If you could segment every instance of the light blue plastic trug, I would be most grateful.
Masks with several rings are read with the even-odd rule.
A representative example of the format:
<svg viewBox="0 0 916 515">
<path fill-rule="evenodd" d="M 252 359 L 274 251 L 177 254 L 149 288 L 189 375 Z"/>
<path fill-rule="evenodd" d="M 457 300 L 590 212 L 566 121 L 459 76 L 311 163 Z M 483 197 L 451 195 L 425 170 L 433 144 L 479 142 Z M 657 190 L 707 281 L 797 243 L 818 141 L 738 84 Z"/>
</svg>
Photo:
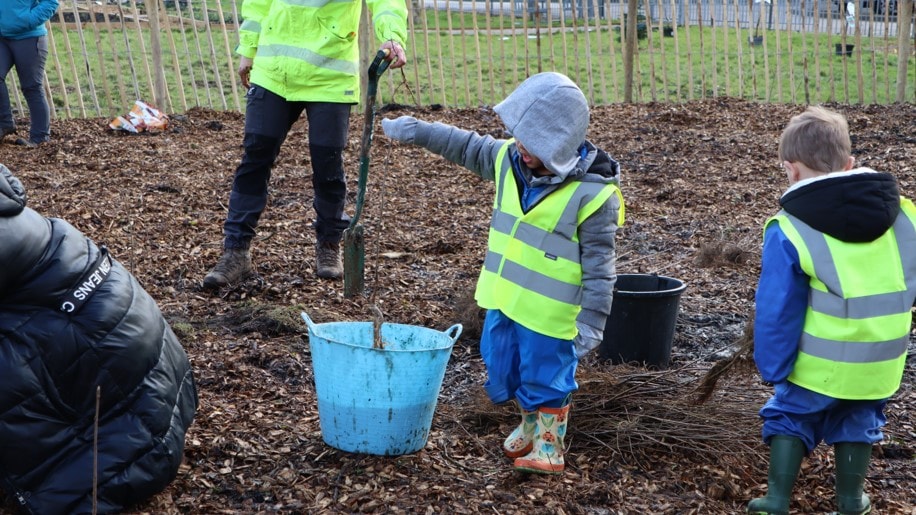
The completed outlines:
<svg viewBox="0 0 916 515">
<path fill-rule="evenodd" d="M 399 455 L 413 453 L 423 448 L 427 442 L 438 397 L 451 351 L 462 330 L 459 323 L 443 332 L 417 326 L 387 323 L 381 324 L 381 339 L 385 348 L 373 348 L 375 325 L 371 322 L 339 322 L 315 324 L 304 311 L 301 315 L 307 325 L 322 437 L 326 444 L 344 451 L 380 455 Z"/>
</svg>

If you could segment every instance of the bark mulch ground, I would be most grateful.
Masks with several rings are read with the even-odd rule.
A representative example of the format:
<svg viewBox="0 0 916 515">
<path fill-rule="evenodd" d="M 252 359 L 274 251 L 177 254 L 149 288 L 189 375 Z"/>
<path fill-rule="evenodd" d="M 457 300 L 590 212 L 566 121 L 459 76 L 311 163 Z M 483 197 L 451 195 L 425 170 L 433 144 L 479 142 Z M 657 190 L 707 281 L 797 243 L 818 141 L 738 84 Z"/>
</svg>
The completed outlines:
<svg viewBox="0 0 916 515">
<path fill-rule="evenodd" d="M 683 104 L 612 105 L 594 108 L 589 138 L 621 161 L 627 220 L 618 237 L 618 273 L 659 274 L 685 281 L 669 367 L 661 370 L 607 362 L 594 355 L 582 363 L 571 415 L 566 472 L 553 478 L 517 474 L 500 452 L 501 441 L 517 422 L 511 406 L 492 406 L 481 391 L 485 373 L 478 352 L 480 313 L 470 300 L 485 248 L 493 186 L 421 149 L 392 144 L 376 129 L 363 222 L 366 233 L 365 296 L 344 297 L 342 282 L 318 280 L 314 275 L 313 217 L 306 121 L 296 123 L 272 175 L 270 200 L 253 250 L 258 277 L 217 294 L 202 291 L 199 283 L 220 254 L 221 228 L 233 174 L 241 154 L 243 114 L 196 109 L 172 117 L 172 126 L 163 133 L 134 135 L 109 131 L 104 119 L 54 120 L 52 142 L 32 150 L 1 144 L 0 160 L 25 182 L 31 207 L 48 216 L 62 217 L 111 250 L 154 296 L 186 348 L 195 368 L 202 405 L 187 438 L 185 463 L 168 489 L 136 508 L 136 513 L 406 513 L 733 514 L 765 491 L 767 458 L 756 413 L 771 391 L 759 381 L 747 352 L 764 219 L 775 212 L 787 181 L 777 161 L 777 138 L 786 121 L 804 108 L 721 99 Z M 304 310 L 316 323 L 373 320 L 371 306 L 379 307 L 387 321 L 445 330 L 457 322 L 465 327 L 450 356 L 427 445 L 417 453 L 391 457 L 346 453 L 322 442 L 306 329 L 299 315 Z M 866 486 L 878 514 L 916 514 L 916 363 L 910 358 L 902 388 L 889 403 L 886 439 L 876 447 Z M 897 175 L 903 194 L 916 198 L 916 106 L 831 106 L 848 115 L 858 163 Z M 792 499 L 793 513 L 821 513 L 833 511 L 833 457 L 823 445 L 806 460 Z M 410 114 L 500 136 L 503 128 L 490 108 L 453 110 L 384 106 L 377 117 Z M 352 209 L 355 198 L 362 116 L 353 115 L 347 158 Z"/>
</svg>

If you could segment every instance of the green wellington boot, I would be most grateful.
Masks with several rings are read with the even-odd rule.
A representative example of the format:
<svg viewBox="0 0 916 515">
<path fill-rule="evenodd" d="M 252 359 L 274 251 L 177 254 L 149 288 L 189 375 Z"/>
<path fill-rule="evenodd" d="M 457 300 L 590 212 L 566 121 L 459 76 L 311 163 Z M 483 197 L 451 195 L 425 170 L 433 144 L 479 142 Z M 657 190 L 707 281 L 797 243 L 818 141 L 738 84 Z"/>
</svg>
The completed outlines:
<svg viewBox="0 0 916 515">
<path fill-rule="evenodd" d="M 802 440 L 796 437 L 778 435 L 771 438 L 770 445 L 770 461 L 768 475 L 768 487 L 766 496 L 750 501 L 747 508 L 747 513 L 757 515 L 788 515 L 792 490 L 800 468 L 801 462 L 806 453 L 806 448 Z"/>
<path fill-rule="evenodd" d="M 537 425 L 538 411 L 525 411 L 522 407 L 518 407 L 521 414 L 521 422 L 509 436 L 504 441 L 503 448 L 505 455 L 510 458 L 519 458 L 529 453 L 533 449 L 534 433 Z"/>
<path fill-rule="evenodd" d="M 863 493 L 865 477 L 871 457 L 872 445 L 867 443 L 857 443 L 845 442 L 835 444 L 834 448 L 836 467 L 836 476 L 835 481 L 837 506 L 839 515 L 863 515 L 871 512 L 871 503 L 869 497 Z"/>
</svg>

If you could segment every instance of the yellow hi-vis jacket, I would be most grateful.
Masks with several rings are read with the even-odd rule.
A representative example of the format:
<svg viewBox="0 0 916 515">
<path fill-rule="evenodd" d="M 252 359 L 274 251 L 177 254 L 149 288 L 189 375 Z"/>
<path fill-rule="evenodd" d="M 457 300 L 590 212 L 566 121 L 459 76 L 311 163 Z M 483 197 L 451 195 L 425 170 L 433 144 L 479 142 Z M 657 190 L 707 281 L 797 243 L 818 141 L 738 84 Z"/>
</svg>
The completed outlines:
<svg viewBox="0 0 916 515">
<path fill-rule="evenodd" d="M 809 301 L 796 361 L 788 380 L 797 385 L 834 398 L 856 400 L 875 400 L 890 397 L 899 389 L 903 373 L 912 320 L 911 310 L 916 290 L 916 209 L 908 199 L 901 199 L 901 211 L 892 227 L 876 240 L 865 243 L 843 242 L 815 230 L 797 218 L 782 211 L 766 223 L 777 223 L 799 254 L 801 268 L 810 278 Z"/>
<path fill-rule="evenodd" d="M 359 52 L 358 35 L 362 3 L 356 0 L 244 0 L 241 7 L 242 22 L 239 28 L 238 54 L 253 59 L 250 81 L 290 101 L 358 103 L 360 98 Z M 407 37 L 406 15 L 407 11 L 405 0 L 367 0 L 376 36 L 380 41 L 394 40 L 404 47 Z"/>
<path fill-rule="evenodd" d="M 576 318 L 581 308 L 582 286 L 582 269 L 577 227 L 614 195 L 619 195 L 621 207 L 618 216 L 618 225 L 623 223 L 623 198 L 617 185 L 574 181 L 563 183 L 526 213 L 522 209 L 515 176 L 506 152 L 514 140 L 509 140 L 500 150 L 496 159 L 494 210 L 489 231 L 488 250 L 477 285 L 475 299 L 482 308 L 500 310 L 511 319 L 527 328 L 550 337 L 572 339 L 577 335 Z"/>
</svg>

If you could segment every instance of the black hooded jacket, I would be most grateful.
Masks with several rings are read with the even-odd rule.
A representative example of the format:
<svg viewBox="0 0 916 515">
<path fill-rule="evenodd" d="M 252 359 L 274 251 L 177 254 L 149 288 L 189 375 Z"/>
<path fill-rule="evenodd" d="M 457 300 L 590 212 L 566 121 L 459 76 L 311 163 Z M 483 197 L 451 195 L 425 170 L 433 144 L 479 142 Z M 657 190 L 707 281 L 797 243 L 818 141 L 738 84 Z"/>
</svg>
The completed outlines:
<svg viewBox="0 0 916 515">
<path fill-rule="evenodd" d="M 26 511 L 43 515 L 92 513 L 94 472 L 97 460 L 97 512 L 118 512 L 161 491 L 175 477 L 182 459 L 186 432 L 197 410 L 197 392 L 188 357 L 152 298 L 119 262 L 64 220 L 44 217 L 26 206 L 24 187 L 5 166 L 0 165 L 0 392 L 0 487 Z"/>
<path fill-rule="evenodd" d="M 894 223 L 900 211 L 900 195 L 895 178 L 891 174 L 874 172 L 869 169 L 858 169 L 848 173 L 826 176 L 822 179 L 807 182 L 787 191 L 780 200 L 781 206 L 790 214 L 798 218 L 816 230 L 844 242 L 857 243 L 873 241 L 885 233 Z"/>
</svg>

